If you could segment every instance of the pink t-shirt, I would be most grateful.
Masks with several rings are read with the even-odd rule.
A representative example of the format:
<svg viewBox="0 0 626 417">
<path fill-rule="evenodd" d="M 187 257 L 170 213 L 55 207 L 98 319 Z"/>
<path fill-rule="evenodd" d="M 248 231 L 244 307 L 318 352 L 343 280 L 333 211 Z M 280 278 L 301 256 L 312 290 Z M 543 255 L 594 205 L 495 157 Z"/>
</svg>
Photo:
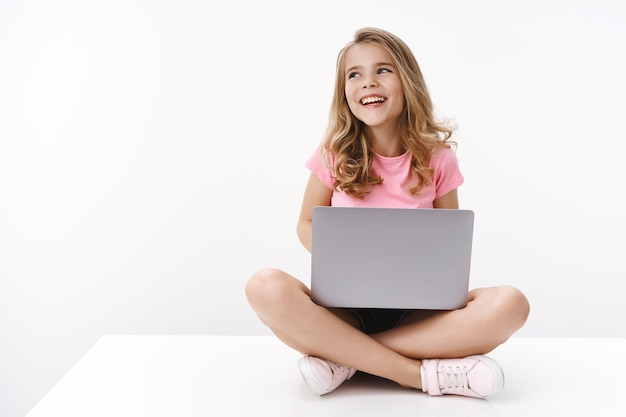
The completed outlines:
<svg viewBox="0 0 626 417">
<path fill-rule="evenodd" d="M 325 166 L 319 147 L 314 154 L 306 161 L 305 166 L 333 191 L 331 202 L 331 206 L 358 207 L 416 208 L 433 208 L 433 201 L 455 189 L 463 183 L 464 179 L 459 169 L 456 155 L 451 148 L 442 148 L 435 153 L 431 159 L 430 167 L 434 169 L 432 184 L 422 187 L 419 195 L 414 195 L 409 191 L 415 184 L 415 180 L 411 173 L 411 154 L 407 152 L 397 157 L 385 157 L 373 152 L 372 166 L 375 171 L 383 180 L 382 184 L 372 186 L 368 195 L 362 199 L 351 197 L 341 191 L 334 190 L 333 171 Z"/>
</svg>

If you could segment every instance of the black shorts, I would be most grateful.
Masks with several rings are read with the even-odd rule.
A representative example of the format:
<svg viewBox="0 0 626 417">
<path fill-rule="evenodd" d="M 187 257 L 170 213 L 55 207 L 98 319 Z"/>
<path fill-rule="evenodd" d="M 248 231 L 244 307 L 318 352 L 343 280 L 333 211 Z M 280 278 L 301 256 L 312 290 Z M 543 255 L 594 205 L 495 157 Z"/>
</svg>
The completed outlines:
<svg viewBox="0 0 626 417">
<path fill-rule="evenodd" d="M 416 310 L 398 309 L 386 309 L 364 308 L 348 308 L 347 310 L 356 318 L 362 331 L 367 334 L 373 334 L 385 331 L 397 327 L 407 315 Z"/>
</svg>

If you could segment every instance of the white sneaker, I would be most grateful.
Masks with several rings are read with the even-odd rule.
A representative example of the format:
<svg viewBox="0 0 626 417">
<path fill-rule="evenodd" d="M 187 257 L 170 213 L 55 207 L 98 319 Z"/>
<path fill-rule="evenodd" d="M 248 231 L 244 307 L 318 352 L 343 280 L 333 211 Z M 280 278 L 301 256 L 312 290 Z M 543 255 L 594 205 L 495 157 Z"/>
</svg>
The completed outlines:
<svg viewBox="0 0 626 417">
<path fill-rule="evenodd" d="M 352 377 L 356 373 L 356 369 L 350 368 L 321 358 L 310 356 L 304 356 L 298 362 L 298 366 L 300 371 L 311 391 L 318 395 L 323 395 L 333 391 L 344 382 Z"/>
<path fill-rule="evenodd" d="M 457 359 L 439 359 L 423 360 L 421 370 L 422 390 L 430 395 L 452 394 L 480 398 L 487 398 L 499 392 L 504 386 L 504 374 L 499 364 L 491 358 L 480 355 Z"/>
</svg>

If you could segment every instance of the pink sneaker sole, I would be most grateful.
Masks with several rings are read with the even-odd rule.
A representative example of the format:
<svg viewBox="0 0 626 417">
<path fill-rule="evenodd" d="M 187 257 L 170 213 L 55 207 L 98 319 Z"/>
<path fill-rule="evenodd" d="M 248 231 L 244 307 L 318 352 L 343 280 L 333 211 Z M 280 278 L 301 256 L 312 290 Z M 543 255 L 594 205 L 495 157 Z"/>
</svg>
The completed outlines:
<svg viewBox="0 0 626 417">
<path fill-rule="evenodd" d="M 503 371 L 500 365 L 496 361 L 491 358 L 487 356 L 481 355 L 474 355 L 469 357 L 478 359 L 489 367 L 493 373 L 496 380 L 494 390 L 483 398 L 487 398 L 497 394 L 503 390 L 505 383 L 505 379 Z"/>
<path fill-rule="evenodd" d="M 298 362 L 298 366 L 301 374 L 312 392 L 320 396 L 329 393 L 333 391 L 344 382 L 352 377 L 356 371 L 352 368 L 346 367 L 324 359 L 310 356 L 304 356 Z"/>
<path fill-rule="evenodd" d="M 315 376 L 314 372 L 311 367 L 308 360 L 309 356 L 305 356 L 298 360 L 298 365 L 300 372 L 309 388 L 313 393 L 321 396 L 330 392 L 323 388 L 318 380 Z"/>
</svg>

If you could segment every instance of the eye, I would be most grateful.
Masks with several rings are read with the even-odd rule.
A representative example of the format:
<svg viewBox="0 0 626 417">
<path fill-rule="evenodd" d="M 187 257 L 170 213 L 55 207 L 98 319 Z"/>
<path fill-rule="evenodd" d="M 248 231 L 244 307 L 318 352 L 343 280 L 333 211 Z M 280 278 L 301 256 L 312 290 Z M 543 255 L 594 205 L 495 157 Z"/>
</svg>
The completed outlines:
<svg viewBox="0 0 626 417">
<path fill-rule="evenodd" d="M 350 73 L 349 73 L 347 78 L 350 79 L 359 77 L 361 75 L 357 72 L 352 72 Z"/>
<path fill-rule="evenodd" d="M 378 69 L 377 73 L 380 74 L 387 73 L 391 73 L 393 72 L 390 68 L 382 67 Z"/>
</svg>

